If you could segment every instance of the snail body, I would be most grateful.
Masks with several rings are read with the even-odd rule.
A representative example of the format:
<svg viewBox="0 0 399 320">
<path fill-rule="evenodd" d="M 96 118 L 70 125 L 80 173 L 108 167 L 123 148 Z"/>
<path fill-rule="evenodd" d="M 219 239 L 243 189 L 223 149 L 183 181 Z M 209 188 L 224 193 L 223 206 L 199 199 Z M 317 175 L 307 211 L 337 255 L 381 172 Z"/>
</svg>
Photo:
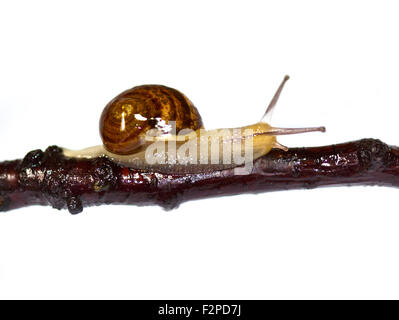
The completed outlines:
<svg viewBox="0 0 399 320">
<path fill-rule="evenodd" d="M 106 156 L 125 165 L 146 169 L 151 168 L 160 169 L 166 172 L 200 172 L 208 170 L 215 170 L 242 165 L 235 160 L 244 158 L 247 152 L 251 154 L 250 162 L 268 153 L 273 148 L 288 150 L 288 148 L 278 143 L 276 137 L 278 135 L 292 134 L 315 131 L 325 131 L 325 127 L 297 128 L 274 128 L 267 121 L 289 76 L 286 76 L 280 85 L 261 120 L 255 124 L 237 128 L 229 128 L 209 130 L 205 130 L 200 114 L 192 102 L 183 94 L 175 89 L 160 85 L 145 85 L 131 88 L 112 99 L 103 110 L 100 120 L 100 134 L 104 145 L 77 151 L 64 149 L 64 156 L 89 158 L 101 156 Z"/>
</svg>

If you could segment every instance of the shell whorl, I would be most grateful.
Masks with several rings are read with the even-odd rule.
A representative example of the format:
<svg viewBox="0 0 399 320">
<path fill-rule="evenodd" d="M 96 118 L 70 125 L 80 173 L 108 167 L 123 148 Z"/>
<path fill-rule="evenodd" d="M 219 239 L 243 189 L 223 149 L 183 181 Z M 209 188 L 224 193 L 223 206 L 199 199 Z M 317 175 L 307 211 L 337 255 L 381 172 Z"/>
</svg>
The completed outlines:
<svg viewBox="0 0 399 320">
<path fill-rule="evenodd" d="M 132 153 L 142 145 L 142 140 L 147 131 L 151 129 L 158 129 L 162 135 L 170 133 L 171 127 L 167 124 L 171 121 L 175 122 L 177 134 L 182 129 L 187 129 L 197 130 L 203 127 L 202 119 L 198 111 L 191 101 L 183 94 L 175 89 L 160 85 L 142 85 L 127 90 L 117 96 L 107 104 L 100 118 L 100 133 L 105 148 L 111 152 L 124 155 Z"/>
</svg>

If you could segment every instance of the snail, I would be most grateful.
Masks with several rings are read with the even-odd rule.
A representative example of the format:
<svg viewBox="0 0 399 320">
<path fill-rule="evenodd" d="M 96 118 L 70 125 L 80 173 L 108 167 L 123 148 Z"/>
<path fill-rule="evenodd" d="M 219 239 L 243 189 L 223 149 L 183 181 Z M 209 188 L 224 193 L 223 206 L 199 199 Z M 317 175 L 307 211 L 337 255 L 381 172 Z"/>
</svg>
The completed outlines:
<svg viewBox="0 0 399 320">
<path fill-rule="evenodd" d="M 244 152 L 251 151 L 250 161 L 254 160 L 270 152 L 275 147 L 286 151 L 289 149 L 277 142 L 276 136 L 318 131 L 324 132 L 326 127 L 288 128 L 280 128 L 272 127 L 268 122 L 285 84 L 289 77 L 285 76 L 272 99 L 260 121 L 254 124 L 236 128 L 205 130 L 200 114 L 192 102 L 182 93 L 175 89 L 160 85 L 145 85 L 134 87 L 119 94 L 106 105 L 101 115 L 100 122 L 100 133 L 103 145 L 80 150 L 73 150 L 63 149 L 65 157 L 91 158 L 102 156 L 106 156 L 125 165 L 146 169 L 155 167 L 166 172 L 194 172 L 203 170 L 239 166 L 238 161 L 231 161 L 239 158 L 243 159 Z"/>
</svg>

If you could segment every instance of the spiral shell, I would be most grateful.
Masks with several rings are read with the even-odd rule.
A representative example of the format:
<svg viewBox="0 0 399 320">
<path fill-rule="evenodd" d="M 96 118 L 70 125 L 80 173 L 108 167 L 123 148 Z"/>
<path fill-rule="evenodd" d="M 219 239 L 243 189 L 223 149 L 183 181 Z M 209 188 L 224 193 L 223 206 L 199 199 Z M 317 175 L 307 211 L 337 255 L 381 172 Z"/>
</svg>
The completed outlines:
<svg viewBox="0 0 399 320">
<path fill-rule="evenodd" d="M 189 99 L 183 94 L 175 89 L 160 85 L 142 85 L 130 89 L 117 96 L 107 104 L 101 115 L 100 122 L 100 132 L 104 147 L 109 151 L 116 154 L 126 155 L 134 153 L 140 146 L 144 144 L 143 139 L 147 131 L 151 129 L 157 129 L 160 134 L 167 134 L 171 133 L 172 128 L 169 122 L 174 120 L 177 132 L 183 129 L 188 129 L 197 130 L 203 128 L 202 119 L 197 109 Z"/>
</svg>

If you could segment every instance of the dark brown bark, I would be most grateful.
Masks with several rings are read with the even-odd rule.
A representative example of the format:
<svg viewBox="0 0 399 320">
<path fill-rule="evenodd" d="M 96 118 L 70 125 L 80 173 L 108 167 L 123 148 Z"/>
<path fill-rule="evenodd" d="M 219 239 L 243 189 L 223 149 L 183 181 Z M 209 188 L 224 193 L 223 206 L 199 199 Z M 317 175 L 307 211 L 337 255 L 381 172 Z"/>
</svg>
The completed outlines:
<svg viewBox="0 0 399 320">
<path fill-rule="evenodd" d="M 31 151 L 21 160 L 0 162 L 0 211 L 6 211 L 30 205 L 50 205 L 58 209 L 66 208 L 72 213 L 80 213 L 85 206 L 105 204 L 159 205 L 166 209 L 174 208 L 184 201 L 218 196 L 304 188 L 312 188 L 335 185 L 376 185 L 394 187 L 399 187 L 399 148 L 389 146 L 379 140 L 371 139 L 362 140 L 329 146 L 306 148 L 293 148 L 286 152 L 277 149 L 255 161 L 253 171 L 248 175 L 234 175 L 234 169 L 228 169 L 211 172 L 190 174 L 164 174 L 160 172 L 146 172 L 132 168 L 125 167 L 106 158 L 86 159 L 73 159 L 64 157 L 61 149 L 55 146 L 50 147 L 44 152 L 40 150 Z"/>
</svg>

